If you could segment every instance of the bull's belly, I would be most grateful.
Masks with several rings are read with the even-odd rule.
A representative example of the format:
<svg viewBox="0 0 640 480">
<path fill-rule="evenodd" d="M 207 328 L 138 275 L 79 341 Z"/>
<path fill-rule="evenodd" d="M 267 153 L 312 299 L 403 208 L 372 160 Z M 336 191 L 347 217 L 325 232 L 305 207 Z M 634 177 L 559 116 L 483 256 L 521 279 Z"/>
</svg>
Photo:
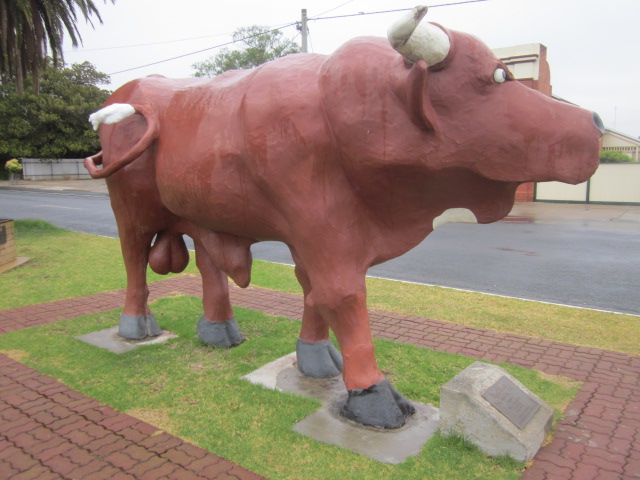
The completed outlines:
<svg viewBox="0 0 640 480">
<path fill-rule="evenodd" d="M 231 234 L 257 241 L 275 240 L 287 242 L 287 237 L 281 225 L 269 204 L 261 195 L 255 192 L 250 192 L 240 186 L 234 186 L 222 183 L 214 184 L 193 178 L 188 179 L 172 177 L 166 178 L 158 177 L 158 186 L 161 199 L 166 208 L 179 218 L 186 220 L 197 226 L 214 232 Z"/>
</svg>

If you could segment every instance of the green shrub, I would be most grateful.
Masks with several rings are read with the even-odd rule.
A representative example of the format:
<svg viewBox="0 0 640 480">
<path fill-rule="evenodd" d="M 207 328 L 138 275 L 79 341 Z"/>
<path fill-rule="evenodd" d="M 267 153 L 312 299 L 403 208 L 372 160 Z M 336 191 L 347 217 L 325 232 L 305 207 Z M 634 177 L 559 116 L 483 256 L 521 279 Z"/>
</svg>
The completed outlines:
<svg viewBox="0 0 640 480">
<path fill-rule="evenodd" d="M 6 162 L 5 166 L 5 170 L 6 170 L 10 173 L 20 173 L 22 170 L 22 166 L 19 161 L 19 160 L 14 158 Z"/>
<path fill-rule="evenodd" d="M 600 152 L 600 162 L 605 163 L 623 163 L 634 162 L 633 158 L 619 151 L 608 150 Z"/>
</svg>

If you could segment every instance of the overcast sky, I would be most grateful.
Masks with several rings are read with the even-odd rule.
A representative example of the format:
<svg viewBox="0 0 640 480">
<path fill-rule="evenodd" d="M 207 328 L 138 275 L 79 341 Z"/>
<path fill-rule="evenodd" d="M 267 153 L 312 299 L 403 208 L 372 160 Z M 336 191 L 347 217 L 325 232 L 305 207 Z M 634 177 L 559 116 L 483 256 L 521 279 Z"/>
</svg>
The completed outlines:
<svg viewBox="0 0 640 480">
<path fill-rule="evenodd" d="M 426 19 L 452 29 L 474 34 L 492 48 L 539 42 L 547 46 L 554 94 L 599 113 L 608 127 L 635 137 L 640 136 L 640 0 L 491 0 L 451 6 L 435 6 L 461 0 L 433 1 Z M 194 75 L 192 64 L 215 55 L 220 49 L 214 47 L 229 41 L 231 33 L 237 28 L 254 25 L 276 27 L 293 23 L 300 19 L 301 8 L 306 8 L 310 19 L 321 16 L 335 16 L 382 11 L 413 7 L 418 2 L 399 0 L 285 0 L 270 2 L 262 0 L 183 0 L 176 2 L 153 0 L 116 0 L 115 6 L 97 1 L 104 23 L 95 22 L 95 30 L 86 24 L 79 25 L 84 43 L 79 49 L 65 48 L 65 62 L 91 61 L 100 71 L 111 75 L 112 84 L 106 88 L 114 89 L 133 79 L 155 73 L 171 77 L 188 77 Z M 350 38 L 363 35 L 386 36 L 387 27 L 402 13 L 386 13 L 342 18 L 310 21 L 310 52 L 329 54 Z M 208 50 L 178 59 L 122 73 L 117 72 L 206 49 Z M 294 26 L 282 28 L 283 35 L 291 39 L 299 34 Z"/>
</svg>

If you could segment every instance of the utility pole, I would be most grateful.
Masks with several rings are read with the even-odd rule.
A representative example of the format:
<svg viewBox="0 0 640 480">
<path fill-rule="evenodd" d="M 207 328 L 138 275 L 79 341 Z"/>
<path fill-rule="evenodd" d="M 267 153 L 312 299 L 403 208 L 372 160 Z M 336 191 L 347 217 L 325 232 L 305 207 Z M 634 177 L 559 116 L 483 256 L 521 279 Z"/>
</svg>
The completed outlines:
<svg viewBox="0 0 640 480">
<path fill-rule="evenodd" d="M 301 9 L 301 23 L 300 27 L 301 33 L 301 53 L 308 53 L 307 41 L 308 37 L 307 22 L 307 9 Z"/>
</svg>

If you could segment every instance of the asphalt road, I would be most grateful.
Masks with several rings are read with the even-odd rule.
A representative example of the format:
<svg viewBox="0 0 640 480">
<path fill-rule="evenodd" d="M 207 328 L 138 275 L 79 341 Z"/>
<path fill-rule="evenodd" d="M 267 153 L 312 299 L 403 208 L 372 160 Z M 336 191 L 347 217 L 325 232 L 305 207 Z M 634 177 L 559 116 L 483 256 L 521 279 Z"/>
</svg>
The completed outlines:
<svg viewBox="0 0 640 480">
<path fill-rule="evenodd" d="M 536 220 L 524 218 L 509 222 L 500 222 L 489 225 L 448 224 L 438 229 L 417 247 L 401 257 L 372 268 L 370 275 L 406 281 L 430 284 L 548 302 L 640 315 L 640 223 L 575 220 Z M 88 192 L 64 192 L 0 189 L 0 218 L 40 218 L 65 229 L 117 238 L 115 222 L 107 195 Z M 277 242 L 265 242 L 252 246 L 253 258 L 291 264 L 292 260 L 285 245 Z"/>
</svg>

